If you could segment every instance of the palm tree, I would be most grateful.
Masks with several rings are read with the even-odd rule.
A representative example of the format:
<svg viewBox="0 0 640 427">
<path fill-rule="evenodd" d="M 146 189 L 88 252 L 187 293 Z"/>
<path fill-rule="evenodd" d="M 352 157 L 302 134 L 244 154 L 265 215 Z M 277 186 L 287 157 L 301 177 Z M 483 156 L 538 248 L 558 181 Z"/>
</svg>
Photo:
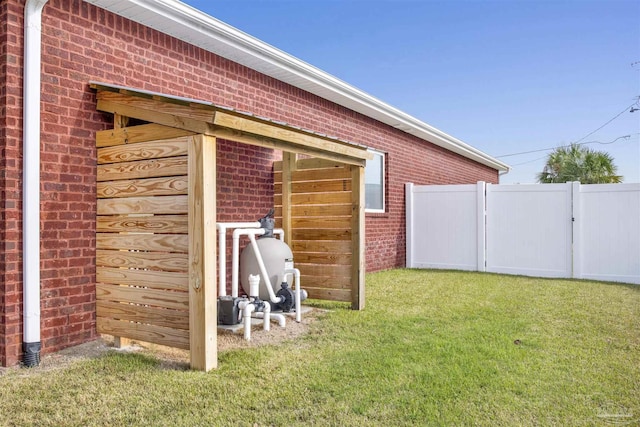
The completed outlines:
<svg viewBox="0 0 640 427">
<path fill-rule="evenodd" d="M 570 146 L 560 147 L 556 149 L 548 155 L 546 163 L 542 172 L 538 174 L 538 181 L 541 183 L 561 183 L 573 181 L 578 181 L 583 184 L 612 183 L 618 183 L 622 182 L 622 176 L 616 174 L 617 168 L 614 163 L 614 159 L 609 153 L 592 150 L 578 144 L 571 144 Z"/>
</svg>

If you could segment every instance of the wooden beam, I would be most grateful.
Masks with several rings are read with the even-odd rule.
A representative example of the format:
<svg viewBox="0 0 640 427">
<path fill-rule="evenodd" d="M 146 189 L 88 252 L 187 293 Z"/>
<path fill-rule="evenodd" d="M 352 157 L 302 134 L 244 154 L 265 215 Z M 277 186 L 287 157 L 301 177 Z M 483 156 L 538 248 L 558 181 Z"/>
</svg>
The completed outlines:
<svg viewBox="0 0 640 427">
<path fill-rule="evenodd" d="M 371 154 L 364 149 L 347 144 L 334 139 L 324 138 L 317 135 L 283 125 L 279 125 L 275 123 L 241 115 L 218 111 L 213 122 L 215 125 L 244 132 L 251 134 L 258 135 L 307 147 L 322 151 L 330 152 L 342 155 L 356 159 L 366 160 L 370 158 Z"/>
<path fill-rule="evenodd" d="M 121 114 L 142 120 L 154 123 L 185 130 L 198 134 L 210 134 L 214 126 L 204 121 L 188 117 L 181 116 L 165 112 L 161 109 L 162 105 L 158 105 L 157 109 L 147 109 L 125 103 L 101 99 L 101 93 L 98 94 L 97 108 L 98 110 L 116 114 Z"/>
<path fill-rule="evenodd" d="M 356 310 L 362 310 L 365 306 L 365 199 L 365 190 L 364 167 L 351 166 L 352 176 L 352 223 L 351 228 L 352 232 L 351 236 L 352 246 L 352 268 L 351 272 L 352 288 L 352 308 Z"/>
<path fill-rule="evenodd" d="M 192 369 L 207 371 L 217 367 L 217 327 L 216 241 L 216 139 L 202 135 L 194 136 L 189 148 L 189 306 L 190 356 Z"/>
<path fill-rule="evenodd" d="M 165 102 L 160 97 L 152 98 L 106 91 L 99 91 L 97 95 L 97 109 L 103 111 L 139 119 L 200 134 L 286 151 L 307 154 L 325 159 L 364 166 L 366 160 L 373 157 L 366 149 L 348 143 L 266 120 L 237 113 L 230 113 L 213 106 L 205 105 Z"/>
<path fill-rule="evenodd" d="M 296 144 L 267 136 L 252 134 L 238 130 L 227 128 L 217 127 L 212 131 L 212 135 L 219 138 L 262 147 L 308 155 L 345 164 L 365 165 L 366 160 L 357 159 L 340 154 L 303 145 Z"/>
</svg>

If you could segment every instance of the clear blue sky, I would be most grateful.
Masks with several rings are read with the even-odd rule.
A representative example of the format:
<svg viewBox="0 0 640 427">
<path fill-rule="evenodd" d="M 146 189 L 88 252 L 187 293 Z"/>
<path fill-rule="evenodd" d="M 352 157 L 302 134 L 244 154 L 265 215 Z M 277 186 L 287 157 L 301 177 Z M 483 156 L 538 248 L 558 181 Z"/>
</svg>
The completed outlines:
<svg viewBox="0 0 640 427">
<path fill-rule="evenodd" d="M 629 107 L 640 97 L 640 1 L 516 1 L 324 0 L 185 0 L 191 5 L 247 33 L 323 70 L 445 132 L 493 156 L 554 147 L 579 140 L 626 109 L 617 119 L 582 141 L 608 142 L 624 135 L 632 135 L 608 145 L 592 144 L 587 146 L 611 153 L 625 182 L 640 182 L 640 111 L 629 113 Z M 544 164 L 545 152 L 499 158 L 514 167 L 500 180 L 504 183 L 531 183 Z"/>
</svg>

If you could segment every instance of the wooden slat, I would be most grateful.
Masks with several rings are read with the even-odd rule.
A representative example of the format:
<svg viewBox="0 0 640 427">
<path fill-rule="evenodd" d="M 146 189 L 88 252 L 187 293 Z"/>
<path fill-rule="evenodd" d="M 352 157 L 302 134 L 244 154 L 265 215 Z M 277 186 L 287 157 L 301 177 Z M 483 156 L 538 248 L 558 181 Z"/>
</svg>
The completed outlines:
<svg viewBox="0 0 640 427">
<path fill-rule="evenodd" d="M 102 165 L 98 165 L 97 170 L 97 182 L 127 179 L 134 179 L 185 175 L 187 175 L 187 156 L 169 157 L 168 158 L 136 161 Z"/>
<path fill-rule="evenodd" d="M 332 289 L 322 288 L 304 287 L 307 291 L 310 298 L 320 299 L 334 301 L 350 302 L 352 298 L 350 289 Z"/>
<path fill-rule="evenodd" d="M 174 128 L 153 123 L 136 126 L 130 126 L 118 129 L 98 131 L 96 134 L 96 144 L 98 148 L 129 144 L 173 138 L 177 138 L 193 134 L 193 132 L 186 131 L 182 129 Z"/>
<path fill-rule="evenodd" d="M 302 170 L 305 169 L 321 169 L 337 167 L 343 168 L 345 164 L 335 161 L 319 158 L 312 157 L 314 158 L 304 158 L 296 160 L 296 169 Z M 282 161 L 275 161 L 274 164 L 274 171 L 282 172 Z"/>
<path fill-rule="evenodd" d="M 172 234 L 187 234 L 188 230 L 188 215 L 155 215 L 151 216 L 97 216 L 97 232 L 148 232 Z"/>
<path fill-rule="evenodd" d="M 351 271 L 351 267 L 347 265 L 328 265 L 310 264 L 306 264 L 298 262 L 294 259 L 295 267 L 301 271 L 301 275 L 312 276 L 337 277 L 342 277 L 349 278 Z"/>
<path fill-rule="evenodd" d="M 291 195 L 291 200 L 293 205 L 322 205 L 343 204 L 350 203 L 351 199 L 351 192 L 342 192 L 320 193 L 294 194 Z M 274 196 L 274 204 L 281 204 L 281 196 Z"/>
<path fill-rule="evenodd" d="M 98 300 L 120 302 L 145 305 L 161 307 L 179 310 L 189 310 L 189 294 L 186 292 L 182 292 L 141 288 L 108 284 L 96 283 L 96 296 Z"/>
<path fill-rule="evenodd" d="M 136 250 L 166 252 L 188 253 L 188 249 L 189 239 L 188 235 L 176 234 L 128 234 L 106 233 L 96 233 L 96 249 L 126 250 Z"/>
<path fill-rule="evenodd" d="M 301 280 L 302 286 L 305 290 L 308 287 L 324 288 L 333 289 L 338 289 L 351 290 L 351 282 L 349 277 L 338 277 L 316 276 L 309 276 L 301 275 Z"/>
<path fill-rule="evenodd" d="M 339 241 L 306 241 L 298 240 L 293 242 L 291 248 L 294 253 L 301 252 L 307 252 L 311 253 L 315 252 L 320 253 L 351 253 L 351 242 Z"/>
<path fill-rule="evenodd" d="M 322 169 L 298 170 L 292 173 L 292 182 L 314 181 L 325 180 L 351 180 L 351 172 L 343 167 L 341 168 Z M 282 172 L 274 172 L 274 182 L 278 183 L 282 183 Z"/>
<path fill-rule="evenodd" d="M 143 324 L 98 317 L 96 321 L 96 328 L 98 333 L 119 336 L 145 342 L 149 342 L 162 345 L 189 350 L 189 331 L 179 329 L 175 329 L 152 325 Z"/>
<path fill-rule="evenodd" d="M 306 253 L 294 252 L 294 260 L 296 263 L 315 264 L 342 265 L 351 265 L 352 258 L 351 254 L 323 253 Z"/>
<path fill-rule="evenodd" d="M 137 322 L 178 329 L 188 330 L 189 326 L 189 311 L 162 309 L 164 308 L 151 307 L 106 301 L 96 301 L 96 316 L 98 317 Z"/>
<path fill-rule="evenodd" d="M 312 218 L 302 217 L 297 217 L 292 220 L 292 226 L 294 229 L 301 228 L 336 229 L 341 229 L 350 228 L 351 224 L 351 217 L 345 216 L 335 216 L 331 217 Z"/>
<path fill-rule="evenodd" d="M 188 274 L 185 272 L 169 272 L 153 270 L 139 270 L 105 267 L 96 267 L 96 281 L 101 283 L 127 285 L 144 287 L 156 289 L 173 290 L 186 291 L 188 288 Z"/>
<path fill-rule="evenodd" d="M 131 180 L 106 181 L 97 183 L 97 198 L 113 198 L 143 196 L 174 195 L 180 195 L 187 194 L 188 185 L 186 176 L 177 176 L 173 177 L 166 177 Z"/>
<path fill-rule="evenodd" d="M 188 212 L 188 196 L 184 195 L 176 196 L 137 197 L 126 198 L 102 199 L 97 199 L 97 211 L 98 215 L 114 215 L 137 214 L 183 214 Z"/>
<path fill-rule="evenodd" d="M 330 241 L 339 240 L 351 240 L 352 233 L 351 229 L 293 229 L 291 234 L 294 241 L 297 240 L 326 240 Z"/>
<path fill-rule="evenodd" d="M 188 256 L 184 253 L 137 252 L 118 250 L 106 250 L 98 249 L 96 252 L 96 266 L 101 267 L 134 268 L 177 272 L 182 271 L 186 272 L 188 269 Z"/>
<path fill-rule="evenodd" d="M 97 150 L 97 158 L 98 164 L 104 164 L 125 162 L 154 159 L 187 155 L 187 143 L 191 137 L 187 136 L 170 139 L 153 140 L 146 142 L 102 148 Z"/>
<path fill-rule="evenodd" d="M 332 205 L 318 206 L 314 205 L 294 206 L 292 208 L 292 217 L 319 217 L 338 216 L 351 215 L 351 205 L 344 205 Z M 278 214 L 277 209 L 275 214 Z"/>
<path fill-rule="evenodd" d="M 336 180 L 327 180 L 304 182 L 296 182 L 292 183 L 292 193 L 296 194 L 301 193 L 313 193 L 351 191 L 351 181 L 346 179 L 340 179 Z M 274 184 L 274 194 L 282 194 L 282 184 Z"/>
<path fill-rule="evenodd" d="M 217 315 L 216 250 L 216 139 L 199 134 L 189 146 L 189 269 L 190 357 L 191 368 L 206 371 L 217 367 Z"/>
</svg>

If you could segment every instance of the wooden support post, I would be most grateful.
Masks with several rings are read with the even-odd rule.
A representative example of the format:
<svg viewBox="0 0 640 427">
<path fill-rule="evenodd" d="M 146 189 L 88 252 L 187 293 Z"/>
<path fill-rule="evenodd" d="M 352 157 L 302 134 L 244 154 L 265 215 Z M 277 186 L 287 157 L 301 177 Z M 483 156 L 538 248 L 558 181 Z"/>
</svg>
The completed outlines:
<svg viewBox="0 0 640 427">
<path fill-rule="evenodd" d="M 351 280 L 352 288 L 352 309 L 357 310 L 362 310 L 365 306 L 365 192 L 364 167 L 351 165 L 352 185 L 352 218 L 351 222 L 352 234 L 352 242 L 351 240 L 352 254 Z"/>
<path fill-rule="evenodd" d="M 216 139 L 203 135 L 196 135 L 189 144 L 188 168 L 189 190 L 189 301 L 190 361 L 192 369 L 207 371 L 217 367 L 217 333 L 216 234 Z"/>
<path fill-rule="evenodd" d="M 122 129 L 126 127 L 129 121 L 129 117 L 118 114 L 114 114 L 114 129 Z M 123 348 L 131 346 L 132 341 L 131 339 L 118 336 L 114 336 L 114 348 Z"/>
<path fill-rule="evenodd" d="M 291 219 L 291 213 L 292 205 L 291 201 L 292 189 L 292 173 L 296 168 L 297 156 L 295 153 L 283 151 L 282 174 L 282 227 L 285 233 L 285 242 L 291 247 L 292 243 L 291 238 L 292 234 Z"/>
</svg>

